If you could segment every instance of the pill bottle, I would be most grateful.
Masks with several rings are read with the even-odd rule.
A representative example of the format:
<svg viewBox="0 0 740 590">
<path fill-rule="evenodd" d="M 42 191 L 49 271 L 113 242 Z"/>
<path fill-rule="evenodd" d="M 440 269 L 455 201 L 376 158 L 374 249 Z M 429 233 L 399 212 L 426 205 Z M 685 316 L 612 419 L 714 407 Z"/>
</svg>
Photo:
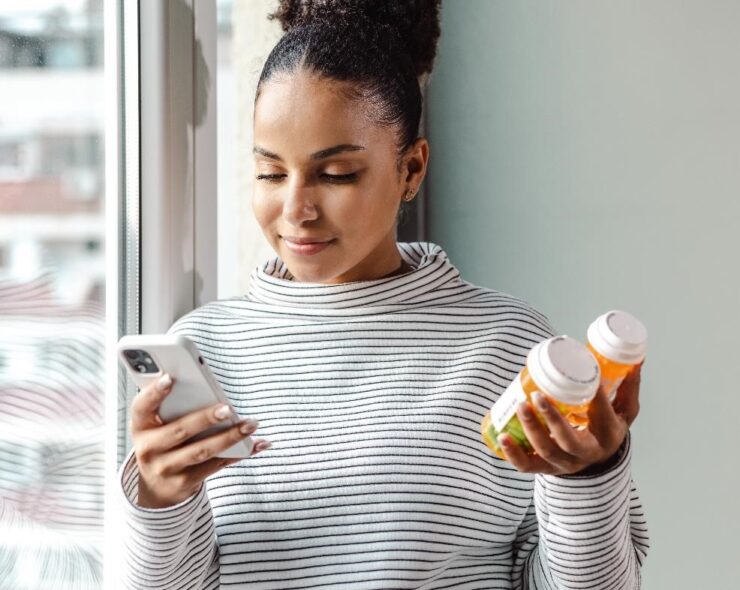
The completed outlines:
<svg viewBox="0 0 740 590">
<path fill-rule="evenodd" d="M 508 433 L 527 453 L 532 453 L 533 449 L 525 434 L 516 412 L 519 405 L 526 400 L 532 402 L 531 396 L 538 390 L 574 426 L 581 427 L 586 426 L 588 405 L 597 391 L 600 381 L 600 369 L 592 353 L 580 342 L 567 336 L 556 336 L 535 345 L 528 353 L 525 366 L 485 416 L 481 424 L 481 433 L 484 441 L 491 451 L 500 458 L 506 458 L 496 438 L 502 433 Z M 533 406 L 536 415 L 544 425 L 545 421 Z"/>
<path fill-rule="evenodd" d="M 614 400 L 618 387 L 633 368 L 644 360 L 647 346 L 647 331 L 644 325 L 632 315 L 624 311 L 612 310 L 600 316 L 589 325 L 587 332 L 587 346 L 595 357 L 600 367 L 602 385 L 610 400 Z"/>
</svg>

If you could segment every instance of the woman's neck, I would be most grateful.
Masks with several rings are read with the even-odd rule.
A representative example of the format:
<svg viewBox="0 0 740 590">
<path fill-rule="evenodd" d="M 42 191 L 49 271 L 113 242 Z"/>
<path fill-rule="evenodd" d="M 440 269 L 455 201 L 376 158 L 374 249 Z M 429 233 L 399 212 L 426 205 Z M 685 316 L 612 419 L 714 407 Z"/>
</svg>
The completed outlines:
<svg viewBox="0 0 740 590">
<path fill-rule="evenodd" d="M 413 267 L 405 261 L 406 260 L 401 259 L 401 265 L 395 270 L 390 273 L 380 277 L 380 279 L 387 278 L 397 275 L 406 273 L 413 269 Z"/>
</svg>

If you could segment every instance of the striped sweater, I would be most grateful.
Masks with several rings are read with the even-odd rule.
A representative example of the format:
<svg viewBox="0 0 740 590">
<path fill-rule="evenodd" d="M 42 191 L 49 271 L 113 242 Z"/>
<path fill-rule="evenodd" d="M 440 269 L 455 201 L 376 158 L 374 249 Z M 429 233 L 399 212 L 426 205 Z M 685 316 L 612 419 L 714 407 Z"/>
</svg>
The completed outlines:
<svg viewBox="0 0 740 590">
<path fill-rule="evenodd" d="M 137 507 L 137 465 L 132 451 L 120 469 L 120 499 L 125 517 L 124 584 L 126 588 L 295 590 L 302 589 L 639 589 L 639 568 L 647 552 L 647 532 L 642 509 L 631 479 L 629 438 L 622 459 L 605 473 L 586 477 L 523 474 L 488 452 L 479 434 L 480 419 L 523 366 L 530 347 L 553 334 L 546 318 L 518 298 L 465 282 L 442 248 L 430 242 L 397 243 L 401 256 L 415 268 L 404 274 L 373 280 L 330 285 L 298 283 L 278 257 L 253 270 L 247 295 L 209 303 L 181 317 L 169 331 L 187 335 L 196 343 L 238 413 L 261 422 L 256 435 L 272 441 L 273 448 L 214 473 L 198 492 L 180 504 L 159 510 Z"/>
</svg>

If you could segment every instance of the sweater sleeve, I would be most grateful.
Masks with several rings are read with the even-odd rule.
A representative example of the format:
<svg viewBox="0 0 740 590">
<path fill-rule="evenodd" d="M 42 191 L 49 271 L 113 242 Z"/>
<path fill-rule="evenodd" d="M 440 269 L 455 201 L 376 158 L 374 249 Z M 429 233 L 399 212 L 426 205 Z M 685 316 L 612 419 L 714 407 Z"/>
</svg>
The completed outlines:
<svg viewBox="0 0 740 590">
<path fill-rule="evenodd" d="M 640 569 L 649 547 L 646 523 L 640 501 L 630 474 L 631 444 L 628 434 L 625 449 L 619 462 L 610 469 L 597 475 L 581 476 L 555 476 L 539 474 L 535 476 L 533 500 L 517 534 L 513 575 L 514 589 L 519 590 L 635 590 L 641 587 Z"/>
<path fill-rule="evenodd" d="M 218 588 L 219 559 L 211 508 L 206 492 L 205 484 L 191 497 L 176 505 L 160 509 L 141 508 L 138 504 L 138 469 L 133 448 L 119 470 L 118 500 L 122 509 L 122 557 L 121 588 L 128 590 L 171 590 L 178 589 L 208 590 Z"/>
</svg>

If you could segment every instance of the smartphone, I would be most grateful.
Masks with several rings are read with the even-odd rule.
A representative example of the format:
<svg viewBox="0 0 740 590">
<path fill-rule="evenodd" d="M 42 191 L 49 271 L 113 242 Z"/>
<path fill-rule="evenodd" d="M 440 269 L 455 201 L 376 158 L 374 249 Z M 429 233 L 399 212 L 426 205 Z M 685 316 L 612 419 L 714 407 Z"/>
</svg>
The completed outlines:
<svg viewBox="0 0 740 590">
<path fill-rule="evenodd" d="M 173 380 L 172 390 L 164 399 L 159 410 L 159 414 L 165 424 L 189 413 L 217 403 L 230 404 L 220 386 L 194 343 L 183 334 L 170 335 L 130 335 L 122 337 L 118 343 L 119 357 L 128 370 L 137 385 L 142 388 L 157 380 L 165 373 L 169 374 Z M 216 455 L 221 458 L 245 458 L 250 456 L 253 445 L 252 437 L 248 437 Z M 232 415 L 221 422 L 190 438 L 187 442 L 196 441 L 226 429 L 241 421 L 232 407 Z"/>
</svg>

